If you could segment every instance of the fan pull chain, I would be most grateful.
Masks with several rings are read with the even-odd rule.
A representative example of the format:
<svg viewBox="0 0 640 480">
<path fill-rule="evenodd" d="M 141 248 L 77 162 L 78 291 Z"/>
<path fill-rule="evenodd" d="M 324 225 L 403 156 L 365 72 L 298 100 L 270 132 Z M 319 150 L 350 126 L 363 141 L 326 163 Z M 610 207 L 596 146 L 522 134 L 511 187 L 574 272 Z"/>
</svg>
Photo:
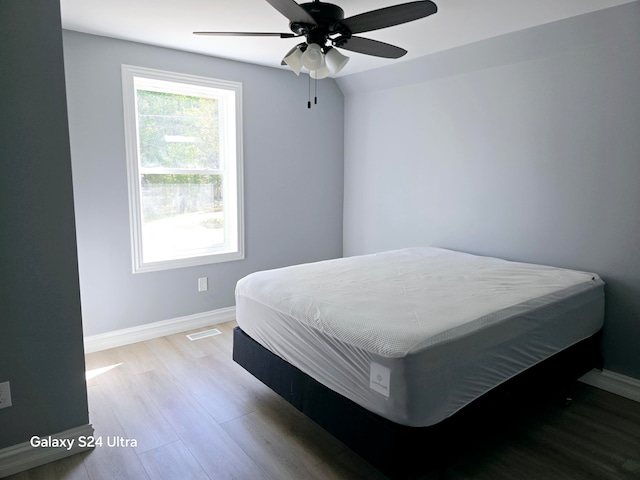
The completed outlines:
<svg viewBox="0 0 640 480">
<path fill-rule="evenodd" d="M 318 80 L 316 77 L 314 80 L 314 105 L 317 105 L 318 101 Z M 309 75 L 308 86 L 308 100 L 307 105 L 308 109 L 311 109 L 311 74 Z"/>
<path fill-rule="evenodd" d="M 316 105 L 318 104 L 318 79 L 314 77 L 313 82 L 313 104 Z M 309 94 L 307 98 L 307 108 L 311 108 L 311 73 L 309 73 Z"/>
</svg>

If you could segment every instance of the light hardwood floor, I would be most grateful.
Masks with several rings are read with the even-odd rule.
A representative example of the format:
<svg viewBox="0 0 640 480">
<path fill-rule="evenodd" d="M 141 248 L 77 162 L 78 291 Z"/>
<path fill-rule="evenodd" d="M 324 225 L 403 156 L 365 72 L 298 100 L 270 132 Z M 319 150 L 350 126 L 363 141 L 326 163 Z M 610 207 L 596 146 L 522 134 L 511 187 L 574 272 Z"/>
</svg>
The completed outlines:
<svg viewBox="0 0 640 480">
<path fill-rule="evenodd" d="M 105 443 L 102 447 L 9 477 L 13 480 L 40 479 L 70 480 L 159 479 L 247 479 L 319 479 L 382 479 L 386 478 L 334 438 L 305 417 L 231 360 L 233 322 L 216 326 L 223 334 L 191 342 L 183 333 L 86 355 L 90 417 L 97 437 L 102 437 Z M 579 480 L 584 479 L 623 480 L 640 478 L 640 404 L 582 384 L 577 384 L 571 406 L 556 404 L 543 405 L 521 421 L 495 432 L 482 443 L 457 456 L 441 477 L 435 471 L 424 478 L 508 480 L 519 479 L 544 480 Z M 137 446 L 107 447 L 106 441 L 115 438 L 136 441 Z"/>
</svg>

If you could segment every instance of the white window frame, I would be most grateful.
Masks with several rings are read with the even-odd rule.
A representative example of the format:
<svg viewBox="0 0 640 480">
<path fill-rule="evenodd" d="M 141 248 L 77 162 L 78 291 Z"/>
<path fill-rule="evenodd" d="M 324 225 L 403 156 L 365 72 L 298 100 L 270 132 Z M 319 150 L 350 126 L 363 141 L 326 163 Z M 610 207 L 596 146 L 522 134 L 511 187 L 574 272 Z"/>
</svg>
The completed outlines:
<svg viewBox="0 0 640 480">
<path fill-rule="evenodd" d="M 138 273 L 224 262 L 244 259 L 243 165 L 242 142 L 242 83 L 127 65 L 121 66 L 122 78 L 126 156 L 128 181 L 130 224 L 133 274 Z M 145 262 L 143 256 L 141 195 L 136 103 L 136 78 L 144 79 L 145 84 L 155 81 L 160 91 L 170 91 L 172 84 L 180 84 L 182 95 L 188 90 L 195 95 L 200 93 L 204 96 L 213 89 L 218 89 L 222 103 L 230 128 L 226 128 L 221 140 L 226 146 L 223 181 L 225 230 L 225 247 L 216 253 L 152 262 Z M 204 173 L 196 170 L 187 173 Z"/>
</svg>

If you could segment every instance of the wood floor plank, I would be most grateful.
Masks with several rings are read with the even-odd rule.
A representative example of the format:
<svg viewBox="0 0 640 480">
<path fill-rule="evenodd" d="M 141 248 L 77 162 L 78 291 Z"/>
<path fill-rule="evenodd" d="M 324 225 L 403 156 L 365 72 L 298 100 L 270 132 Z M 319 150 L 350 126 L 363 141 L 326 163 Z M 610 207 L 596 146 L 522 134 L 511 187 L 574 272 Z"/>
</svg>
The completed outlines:
<svg viewBox="0 0 640 480">
<path fill-rule="evenodd" d="M 160 367 L 161 364 L 145 342 L 140 342 L 140 343 L 121 346 L 113 349 L 112 350 L 123 364 L 127 371 L 133 374 L 138 374 L 153 370 Z"/>
<path fill-rule="evenodd" d="M 164 417 L 168 420 L 184 444 L 206 472 L 215 472 L 215 479 L 270 479 L 257 465 L 228 435 L 209 414 L 191 395 L 173 375 L 165 370 L 155 370 L 141 375 L 142 384 L 144 388 L 152 398 Z"/>
<path fill-rule="evenodd" d="M 223 333 L 218 336 L 212 337 L 212 341 L 215 342 L 219 349 L 223 352 L 227 353 L 230 359 L 232 355 L 233 339 L 233 330 L 237 325 L 237 321 L 232 321 L 216 325 L 215 324 L 215 328 L 217 328 Z"/>
<path fill-rule="evenodd" d="M 161 337 L 141 342 L 152 352 L 159 364 L 166 368 L 170 369 L 174 366 L 181 366 L 183 361 L 192 358 L 190 355 L 185 355 L 182 351 L 175 349 L 172 343 L 165 337 Z"/>
<path fill-rule="evenodd" d="M 255 412 L 265 423 L 278 432 L 279 437 L 288 439 L 307 454 L 321 461 L 325 461 L 346 450 L 345 445 L 278 396 L 271 402 L 263 402 Z"/>
<path fill-rule="evenodd" d="M 87 386 L 90 387 L 97 385 L 103 382 L 108 382 L 115 369 L 122 369 L 122 360 L 115 349 L 110 349 L 85 355 L 85 365 L 87 382 Z"/>
<path fill-rule="evenodd" d="M 100 385 L 104 393 L 108 398 L 110 405 L 124 432 L 124 437 L 135 441 L 134 451 L 141 453 L 178 440 L 177 434 L 162 415 L 149 396 L 142 387 L 139 380 L 139 375 L 128 374 L 125 370 L 114 370 L 109 383 Z"/>
<path fill-rule="evenodd" d="M 252 412 L 252 407 L 246 405 L 245 399 L 238 398 L 227 390 L 224 384 L 218 381 L 215 375 L 210 374 L 207 366 L 202 363 L 202 358 L 194 358 L 187 353 L 174 348 L 174 344 L 166 338 L 156 339 L 145 342 L 163 365 L 182 385 L 213 417 L 218 422 L 223 422 Z"/>
<path fill-rule="evenodd" d="M 282 432 L 266 422 L 256 412 L 227 422 L 221 426 L 235 442 L 273 479 L 288 480 L 309 478 L 313 475 L 307 469 L 321 462 L 320 458 L 311 456 Z"/>
<path fill-rule="evenodd" d="M 596 425 L 630 441 L 640 445 L 640 429 L 637 427 L 640 423 L 640 409 L 637 408 L 638 403 L 628 399 L 600 390 L 592 388 L 586 394 L 583 386 L 580 386 L 581 391 L 576 399 L 571 406 L 571 411 L 578 415 L 590 418 L 596 417 L 601 420 Z"/>
<path fill-rule="evenodd" d="M 209 356 L 196 359 L 187 359 L 169 366 L 169 370 L 183 386 L 212 416 L 219 424 L 232 419 L 237 418 L 253 411 L 255 406 L 251 398 L 239 396 L 221 377 L 215 369 L 215 364 L 208 360 Z M 266 395 L 270 394 L 264 391 Z"/>
<path fill-rule="evenodd" d="M 273 391 L 254 378 L 231 360 L 224 353 L 201 358 L 189 363 L 189 373 L 183 377 L 185 386 L 191 391 L 196 392 L 194 395 L 220 424 L 252 412 L 264 405 L 267 397 L 279 398 Z"/>
<path fill-rule="evenodd" d="M 214 337 L 207 337 L 196 340 L 190 340 L 187 336 L 187 334 L 195 333 L 210 329 L 215 327 L 209 327 L 171 335 L 165 337 L 174 348 L 186 357 L 197 358 L 221 352 L 222 351 L 218 343 L 213 340 Z"/>
<path fill-rule="evenodd" d="M 575 423 L 561 424 L 547 424 L 541 425 L 535 436 L 540 443 L 555 451 L 562 453 L 565 465 L 576 465 L 577 469 L 581 465 L 588 465 L 588 472 L 593 474 L 595 478 L 616 480 L 620 478 L 618 474 L 619 467 L 623 462 L 616 450 L 611 448 L 606 438 L 589 434 L 593 432 L 589 424 L 583 424 L 579 426 Z"/>
<path fill-rule="evenodd" d="M 549 405 L 531 414 L 530 418 L 523 418 L 493 437 L 490 442 L 474 449 L 465 457 L 457 459 L 449 468 L 447 479 L 507 479 L 511 478 L 561 480 L 591 479 L 596 480 L 629 480 L 640 477 L 624 465 L 632 465 L 636 458 L 640 459 L 640 445 L 633 435 L 622 434 L 607 420 L 608 416 L 599 417 L 606 409 L 592 409 L 589 415 L 584 415 L 581 398 L 601 395 L 592 387 L 578 385 L 578 389 L 582 391 L 570 406 Z M 635 412 L 640 411 L 640 405 L 632 401 L 627 407 Z M 626 427 L 636 433 L 640 431 L 640 423 L 631 424 Z M 579 413 L 575 413 L 576 405 L 580 405 Z"/>
<path fill-rule="evenodd" d="M 271 397 L 256 411 L 243 417 L 222 424 L 222 426 L 239 445 L 266 470 L 277 478 L 315 478 L 316 466 L 321 463 L 330 462 L 337 454 L 345 451 L 346 447 L 332 436 L 279 397 Z"/>
<path fill-rule="evenodd" d="M 102 390 L 102 386 L 98 385 L 88 388 L 89 411 L 90 419 L 95 430 L 95 437 L 103 439 L 103 445 L 95 448 L 84 455 L 83 462 L 91 480 L 144 480 L 149 478 L 136 453 L 132 448 L 122 447 L 109 447 L 107 443 L 109 437 L 126 437 L 124 430 L 112 410 L 108 397 Z"/>
<path fill-rule="evenodd" d="M 152 480 L 173 480 L 178 479 L 201 480 L 210 480 L 215 477 L 208 476 L 186 446 L 182 441 L 177 441 L 169 444 L 141 454 L 139 456 L 148 474 Z"/>
</svg>

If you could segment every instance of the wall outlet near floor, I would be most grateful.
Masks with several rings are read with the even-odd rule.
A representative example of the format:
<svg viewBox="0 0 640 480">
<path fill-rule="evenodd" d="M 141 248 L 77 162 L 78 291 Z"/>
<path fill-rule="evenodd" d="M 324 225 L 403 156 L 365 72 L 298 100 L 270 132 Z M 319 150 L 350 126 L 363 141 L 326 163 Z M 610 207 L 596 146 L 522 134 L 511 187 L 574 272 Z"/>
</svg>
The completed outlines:
<svg viewBox="0 0 640 480">
<path fill-rule="evenodd" d="M 208 277 L 200 277 L 202 278 L 198 278 L 198 292 L 203 292 L 208 290 Z"/>
<path fill-rule="evenodd" d="M 12 406 L 10 387 L 10 383 L 11 382 L 8 381 L 0 383 L 0 409 L 5 408 Z"/>
</svg>

